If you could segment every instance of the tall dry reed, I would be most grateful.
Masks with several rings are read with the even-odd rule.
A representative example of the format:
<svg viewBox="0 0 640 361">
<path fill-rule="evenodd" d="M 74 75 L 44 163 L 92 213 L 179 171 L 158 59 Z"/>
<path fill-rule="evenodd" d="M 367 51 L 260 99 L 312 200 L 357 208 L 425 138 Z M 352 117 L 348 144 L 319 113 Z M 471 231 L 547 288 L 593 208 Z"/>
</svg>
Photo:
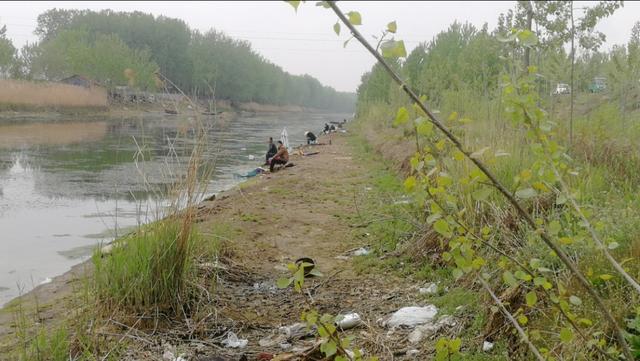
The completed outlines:
<svg viewBox="0 0 640 361">
<path fill-rule="evenodd" d="M 16 80 L 0 80 L 0 104 L 9 105 L 40 107 L 107 107 L 107 93 L 105 89 L 100 87 L 83 88 L 83 87 L 59 83 L 43 82 L 40 83 Z"/>
</svg>

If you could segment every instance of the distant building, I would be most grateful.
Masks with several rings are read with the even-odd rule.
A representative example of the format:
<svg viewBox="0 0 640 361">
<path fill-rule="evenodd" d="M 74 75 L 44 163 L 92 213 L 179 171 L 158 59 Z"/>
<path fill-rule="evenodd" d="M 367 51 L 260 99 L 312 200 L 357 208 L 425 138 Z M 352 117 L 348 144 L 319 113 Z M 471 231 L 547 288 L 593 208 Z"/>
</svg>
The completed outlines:
<svg viewBox="0 0 640 361">
<path fill-rule="evenodd" d="M 90 88 L 94 86 L 99 86 L 99 84 L 95 81 L 88 78 L 84 76 L 76 74 L 75 74 L 71 76 L 63 79 L 59 81 L 60 83 L 71 84 L 69 85 L 80 86 L 86 88 Z"/>
</svg>

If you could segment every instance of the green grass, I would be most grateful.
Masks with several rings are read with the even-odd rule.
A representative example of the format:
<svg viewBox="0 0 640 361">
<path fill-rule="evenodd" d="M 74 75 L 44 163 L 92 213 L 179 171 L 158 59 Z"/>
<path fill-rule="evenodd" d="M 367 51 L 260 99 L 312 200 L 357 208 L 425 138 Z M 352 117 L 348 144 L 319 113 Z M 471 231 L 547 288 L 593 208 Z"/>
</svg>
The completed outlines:
<svg viewBox="0 0 640 361">
<path fill-rule="evenodd" d="M 193 229 L 186 239 L 186 243 L 181 244 L 180 239 L 181 224 L 169 221 L 161 221 L 142 228 L 137 232 L 119 241 L 109 256 L 103 257 L 98 251 L 93 258 L 95 266 L 95 288 L 98 300 L 108 306 L 140 313 L 154 310 L 175 311 L 181 308 L 188 299 L 190 286 L 196 276 L 195 261 L 197 249 L 195 245 L 201 239 Z"/>
</svg>

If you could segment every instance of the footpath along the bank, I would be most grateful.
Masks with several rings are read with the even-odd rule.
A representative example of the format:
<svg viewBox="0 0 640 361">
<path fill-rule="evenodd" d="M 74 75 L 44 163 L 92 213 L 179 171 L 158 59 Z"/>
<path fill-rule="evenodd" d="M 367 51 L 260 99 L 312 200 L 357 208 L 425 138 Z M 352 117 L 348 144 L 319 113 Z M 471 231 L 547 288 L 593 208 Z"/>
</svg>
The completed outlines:
<svg viewBox="0 0 640 361">
<path fill-rule="evenodd" d="M 346 330 L 342 334 L 355 336 L 354 345 L 369 355 L 377 355 L 383 360 L 420 358 L 427 346 L 419 339 L 434 336 L 439 331 L 455 333 L 456 321 L 439 313 L 428 305 L 421 289 L 424 285 L 396 275 L 363 267 L 362 257 L 379 257 L 367 252 L 377 241 L 363 226 L 375 221 L 368 207 L 376 187 L 373 167 L 381 167 L 380 162 L 359 160 L 347 134 L 334 134 L 329 145 L 329 139 L 324 137 L 319 140 L 326 144 L 307 148 L 307 152 L 319 152 L 310 156 L 292 155 L 291 160 L 295 166 L 257 177 L 200 205 L 196 219 L 197 227 L 205 239 L 222 226 L 230 230 L 228 238 L 222 240 L 226 261 L 219 270 L 215 290 L 210 296 L 216 311 L 202 321 L 212 337 L 199 340 L 171 339 L 131 342 L 131 334 L 143 340 L 148 333 L 127 332 L 128 350 L 125 360 L 216 360 L 299 359 L 317 340 L 295 325 L 306 307 L 304 299 L 320 312 L 336 315 L 356 312 L 362 321 L 357 327 Z M 324 276 L 308 280 L 303 294 L 276 287 L 276 280 L 288 275 L 286 265 L 302 257 L 310 257 Z M 56 292 L 33 291 L 46 306 L 47 318 L 56 319 L 63 310 L 57 301 L 70 293 L 64 287 L 74 277 L 67 275 L 46 286 Z M 5 338 L 13 331 L 5 312 L 0 321 Z M 427 328 L 402 327 L 414 321 L 414 315 L 422 316 Z M 399 319 L 393 318 L 395 312 L 409 306 L 417 307 L 395 314 Z"/>
</svg>

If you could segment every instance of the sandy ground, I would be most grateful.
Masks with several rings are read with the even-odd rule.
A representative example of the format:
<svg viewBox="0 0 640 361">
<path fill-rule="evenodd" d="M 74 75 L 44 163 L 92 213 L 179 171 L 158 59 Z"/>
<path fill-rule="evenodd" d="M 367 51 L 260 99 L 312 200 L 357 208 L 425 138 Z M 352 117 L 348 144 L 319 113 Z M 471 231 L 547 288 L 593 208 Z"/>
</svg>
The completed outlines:
<svg viewBox="0 0 640 361">
<path fill-rule="evenodd" d="M 360 223 L 358 203 L 371 188 L 372 177 L 366 166 L 355 160 L 345 134 L 335 134 L 330 145 L 313 146 L 306 150 L 320 152 L 311 156 L 292 155 L 291 160 L 296 166 L 257 177 L 212 201 L 200 204 L 197 223 L 204 236 L 222 222 L 236 231 L 224 243 L 230 258 L 225 271 L 220 272 L 216 291 L 211 296 L 216 312 L 201 319 L 196 327 L 203 338 L 186 340 L 182 337 L 171 342 L 135 343 L 126 359 L 162 360 L 162 354 L 168 350 L 186 355 L 188 360 L 257 360 L 260 353 L 281 354 L 302 349 L 314 343 L 314 338 L 281 340 L 279 327 L 299 322 L 306 298 L 322 313 L 340 314 L 354 311 L 360 314 L 366 325 L 350 330 L 345 334 L 356 336 L 356 345 L 384 360 L 404 359 L 409 346 L 406 341 L 408 331 L 389 336 L 377 321 L 403 306 L 422 305 L 416 287 L 409 280 L 378 272 L 356 274 L 351 251 L 372 242 L 356 224 Z M 30 304 L 37 297 L 44 306 L 43 323 L 64 310 L 62 301 L 80 282 L 72 275 L 83 269 L 79 267 L 68 274 L 57 278 L 50 284 L 39 287 L 23 299 Z M 296 294 L 290 289 L 279 289 L 274 285 L 277 279 L 287 275 L 285 265 L 300 257 L 311 257 L 324 276 L 308 280 L 306 295 Z M 249 343 L 245 348 L 235 349 L 220 346 L 230 330 Z M 0 337 L 10 335 L 12 314 L 6 311 L 0 314 Z M 329 138 L 320 138 L 321 142 L 329 143 Z M 290 344 L 284 350 L 281 343 Z"/>
</svg>

